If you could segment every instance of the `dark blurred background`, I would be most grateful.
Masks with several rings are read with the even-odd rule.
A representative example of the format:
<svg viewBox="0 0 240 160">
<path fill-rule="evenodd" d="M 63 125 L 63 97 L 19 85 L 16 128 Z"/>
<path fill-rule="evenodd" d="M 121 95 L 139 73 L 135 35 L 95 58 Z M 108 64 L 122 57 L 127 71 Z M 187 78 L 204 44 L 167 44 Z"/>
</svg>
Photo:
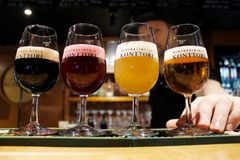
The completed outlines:
<svg viewBox="0 0 240 160">
<path fill-rule="evenodd" d="M 5 44 L 17 44 L 21 36 L 22 31 L 26 25 L 35 23 L 48 25 L 56 29 L 60 43 L 65 43 L 65 39 L 67 34 L 68 28 L 73 24 L 81 22 L 86 22 L 98 25 L 102 30 L 104 36 L 118 36 L 121 28 L 125 24 L 129 22 L 138 20 L 139 17 L 153 14 L 169 21 L 173 24 L 178 23 L 190 22 L 198 24 L 203 30 L 220 29 L 228 30 L 240 28 L 240 0 L 0 0 L 0 19 L 1 23 L 0 28 L 0 45 Z M 24 12 L 25 9 L 32 9 L 32 15 L 27 16 Z"/>
</svg>

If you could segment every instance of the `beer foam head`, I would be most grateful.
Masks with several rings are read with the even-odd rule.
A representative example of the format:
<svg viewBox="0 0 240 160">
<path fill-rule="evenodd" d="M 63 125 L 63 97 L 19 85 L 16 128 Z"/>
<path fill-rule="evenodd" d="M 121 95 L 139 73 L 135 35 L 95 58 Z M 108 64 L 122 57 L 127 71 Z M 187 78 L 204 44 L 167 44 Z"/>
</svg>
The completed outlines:
<svg viewBox="0 0 240 160">
<path fill-rule="evenodd" d="M 129 42 L 125 42 L 118 45 L 116 51 L 116 55 L 115 59 L 124 58 L 124 57 L 139 56 L 144 56 L 152 58 L 154 58 L 158 59 L 158 53 L 157 49 L 156 44 L 152 43 L 153 42 L 141 41 L 131 41 Z"/>
<path fill-rule="evenodd" d="M 55 50 L 49 48 L 33 46 L 22 46 L 24 47 L 19 47 L 16 54 L 15 59 L 28 58 L 37 58 L 46 59 L 54 61 L 59 62 L 59 52 Z"/>
<path fill-rule="evenodd" d="M 180 47 L 176 47 L 166 50 L 164 54 L 164 61 L 171 60 L 171 59 L 184 58 L 194 57 L 203 58 L 208 58 L 208 57 L 207 53 L 206 48 L 205 48 L 201 46 L 178 46 Z"/>
<path fill-rule="evenodd" d="M 70 45 L 64 48 L 63 59 L 68 57 L 81 56 L 85 56 L 96 57 L 100 58 L 105 59 L 105 51 L 102 47 L 94 45 L 86 44 L 73 44 L 75 45 Z"/>
</svg>

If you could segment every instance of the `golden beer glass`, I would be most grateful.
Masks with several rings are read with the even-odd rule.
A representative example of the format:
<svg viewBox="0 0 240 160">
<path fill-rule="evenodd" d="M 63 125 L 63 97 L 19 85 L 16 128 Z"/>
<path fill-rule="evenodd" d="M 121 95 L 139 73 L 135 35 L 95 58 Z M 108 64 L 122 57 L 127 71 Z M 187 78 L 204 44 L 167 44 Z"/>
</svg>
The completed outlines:
<svg viewBox="0 0 240 160">
<path fill-rule="evenodd" d="M 206 83 L 209 77 L 209 67 L 207 51 L 204 47 L 199 27 L 193 24 L 179 24 L 181 25 L 172 26 L 169 31 L 167 42 L 166 49 L 164 56 L 164 75 L 167 83 L 170 88 L 177 93 L 182 94 L 185 98 L 185 107 L 186 123 L 179 127 L 170 131 L 170 134 L 174 136 L 177 135 L 192 135 L 192 136 L 209 134 L 208 130 L 201 129 L 196 127 L 193 122 L 194 117 L 192 117 L 191 106 L 191 101 L 192 95 L 196 93 L 202 89 Z"/>
<path fill-rule="evenodd" d="M 148 136 L 152 134 L 152 132 L 145 128 L 141 127 L 140 123 L 139 108 L 139 96 L 150 90 L 155 84 L 158 78 L 159 72 L 159 65 L 157 48 L 155 42 L 155 38 L 153 33 L 151 29 L 146 23 L 135 22 L 127 24 L 122 28 L 120 38 L 120 42 L 117 47 L 115 60 L 114 67 L 114 73 L 115 79 L 119 86 L 124 90 L 131 96 L 133 97 L 132 108 L 131 125 L 122 130 L 121 133 L 126 136 Z"/>
</svg>

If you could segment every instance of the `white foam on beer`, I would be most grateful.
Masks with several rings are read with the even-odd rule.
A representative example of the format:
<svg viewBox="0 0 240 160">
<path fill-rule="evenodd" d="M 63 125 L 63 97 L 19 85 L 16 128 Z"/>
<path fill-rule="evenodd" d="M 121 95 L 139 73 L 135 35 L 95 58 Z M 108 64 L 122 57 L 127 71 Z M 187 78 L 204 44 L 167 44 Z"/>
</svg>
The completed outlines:
<svg viewBox="0 0 240 160">
<path fill-rule="evenodd" d="M 199 55 L 204 58 L 208 58 L 208 57 L 207 53 L 206 48 L 205 48 L 201 46 L 193 46 L 188 45 L 184 46 L 181 46 L 172 48 L 165 51 L 164 56 L 164 61 L 170 60 L 172 59 L 176 59 L 176 57 L 181 57 L 181 55 L 186 54 L 184 55 L 189 54 L 193 56 L 193 54 L 198 55 Z M 197 57 L 199 56 L 195 56 L 193 57 Z M 189 57 L 191 57 L 190 55 Z"/>
<path fill-rule="evenodd" d="M 67 46 L 64 48 L 63 59 L 64 59 L 68 57 L 81 56 L 97 57 L 100 58 L 104 59 L 106 58 L 105 56 L 105 52 L 104 48 L 101 47 L 96 45 L 84 44 L 74 44 L 72 45 Z"/>
<path fill-rule="evenodd" d="M 123 58 L 122 57 L 122 55 L 125 54 L 125 55 L 129 52 L 134 53 L 134 56 L 143 56 L 143 54 L 148 54 L 154 56 L 152 57 L 158 59 L 158 52 L 156 44 L 151 42 L 143 41 L 128 41 L 130 42 L 125 42 L 118 45 L 116 51 L 116 55 L 115 59 Z M 129 55 L 127 56 L 123 56 L 126 57 L 131 56 L 133 55 Z"/>
<path fill-rule="evenodd" d="M 46 59 L 51 60 L 57 62 L 59 62 L 59 52 L 55 50 L 49 48 L 34 46 L 22 46 L 24 47 L 19 47 L 16 54 L 15 59 L 28 58 L 36 58 L 41 57 L 42 59 Z"/>
</svg>

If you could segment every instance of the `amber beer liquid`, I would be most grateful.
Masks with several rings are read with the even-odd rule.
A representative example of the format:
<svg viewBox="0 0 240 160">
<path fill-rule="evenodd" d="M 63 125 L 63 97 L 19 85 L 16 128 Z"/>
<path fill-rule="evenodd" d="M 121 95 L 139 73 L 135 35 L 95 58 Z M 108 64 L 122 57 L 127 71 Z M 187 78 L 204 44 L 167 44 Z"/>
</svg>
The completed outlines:
<svg viewBox="0 0 240 160">
<path fill-rule="evenodd" d="M 164 75 L 169 87 L 176 92 L 181 94 L 190 95 L 197 92 L 202 89 L 204 85 L 208 79 L 209 75 L 209 67 L 207 53 L 205 48 L 204 47 L 196 46 L 181 46 L 183 47 L 178 47 L 170 49 L 165 52 L 164 59 Z"/>
<path fill-rule="evenodd" d="M 141 41 L 133 41 L 129 42 L 123 43 L 119 45 L 118 44 L 114 67 L 114 73 L 116 81 L 120 87 L 130 94 L 142 94 L 148 91 L 153 87 L 156 82 L 158 78 L 159 73 L 159 69 L 158 54 L 156 45 L 154 43 Z"/>
</svg>

